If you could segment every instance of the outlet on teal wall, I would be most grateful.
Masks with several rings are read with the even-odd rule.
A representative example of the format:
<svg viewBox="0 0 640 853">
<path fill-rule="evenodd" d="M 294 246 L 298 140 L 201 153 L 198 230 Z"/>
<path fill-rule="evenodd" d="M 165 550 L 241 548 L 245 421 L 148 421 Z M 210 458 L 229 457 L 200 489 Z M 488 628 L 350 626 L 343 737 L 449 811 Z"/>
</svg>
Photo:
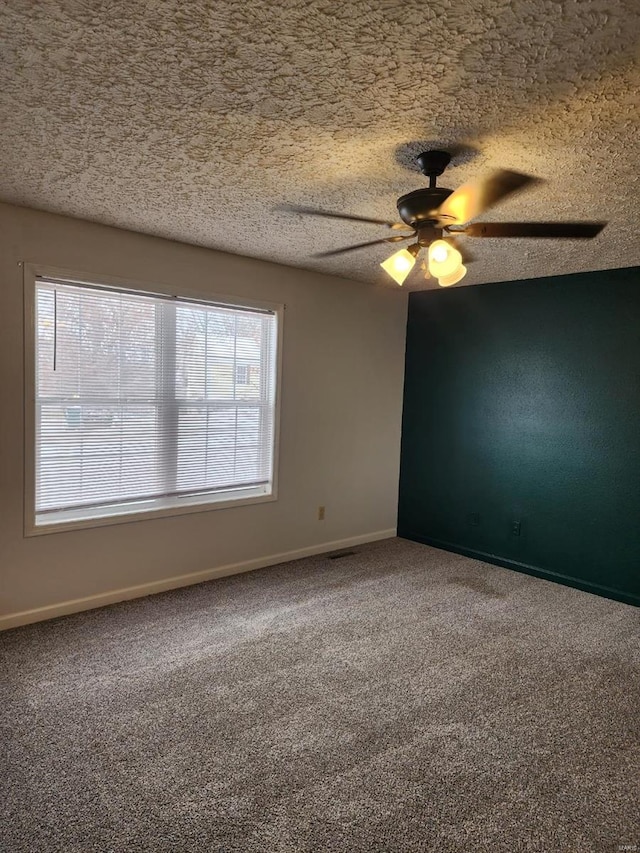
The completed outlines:
<svg viewBox="0 0 640 853">
<path fill-rule="evenodd" d="M 407 335 L 398 535 L 473 556 L 630 603 L 640 604 L 640 267 L 540 279 L 417 292 L 410 295 Z"/>
</svg>

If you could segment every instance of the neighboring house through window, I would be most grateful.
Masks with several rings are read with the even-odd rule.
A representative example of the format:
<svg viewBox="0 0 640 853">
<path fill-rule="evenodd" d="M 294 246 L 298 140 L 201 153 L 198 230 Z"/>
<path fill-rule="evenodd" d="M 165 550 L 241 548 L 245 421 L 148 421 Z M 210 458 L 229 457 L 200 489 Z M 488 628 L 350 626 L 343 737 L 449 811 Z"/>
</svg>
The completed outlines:
<svg viewBox="0 0 640 853">
<path fill-rule="evenodd" d="M 83 283 L 42 275 L 35 277 L 34 328 L 33 519 L 33 529 L 96 521 L 145 512 L 171 514 L 235 502 L 273 499 L 277 382 L 278 309 L 183 299 L 94 283 Z"/>
<path fill-rule="evenodd" d="M 247 364 L 237 364 L 235 370 L 235 380 L 237 385 L 246 385 L 250 384 L 250 366 Z"/>
</svg>

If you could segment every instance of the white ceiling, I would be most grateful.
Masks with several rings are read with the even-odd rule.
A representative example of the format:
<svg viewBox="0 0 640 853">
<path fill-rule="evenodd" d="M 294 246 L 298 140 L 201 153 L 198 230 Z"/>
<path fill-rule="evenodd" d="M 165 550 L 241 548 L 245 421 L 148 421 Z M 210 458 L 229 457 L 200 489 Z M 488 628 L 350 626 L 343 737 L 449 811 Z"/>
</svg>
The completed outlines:
<svg viewBox="0 0 640 853">
<path fill-rule="evenodd" d="M 410 159 L 425 147 L 456 142 L 472 146 L 440 181 L 450 188 L 500 166 L 547 178 L 547 182 L 506 202 L 483 219 L 605 219 L 610 225 L 594 241 L 475 240 L 466 284 L 640 264 L 637 224 L 640 96 L 640 3 L 636 0 L 340 0 L 4 0 L 0 13 L 3 50 L 0 120 L 2 127 L 0 199 L 197 244 L 373 282 L 388 281 L 377 264 L 393 251 L 386 245 L 320 261 L 312 253 L 386 235 L 377 226 L 302 217 L 273 210 L 283 203 L 309 205 L 385 218 L 396 218 L 395 199 L 427 183 Z"/>
</svg>

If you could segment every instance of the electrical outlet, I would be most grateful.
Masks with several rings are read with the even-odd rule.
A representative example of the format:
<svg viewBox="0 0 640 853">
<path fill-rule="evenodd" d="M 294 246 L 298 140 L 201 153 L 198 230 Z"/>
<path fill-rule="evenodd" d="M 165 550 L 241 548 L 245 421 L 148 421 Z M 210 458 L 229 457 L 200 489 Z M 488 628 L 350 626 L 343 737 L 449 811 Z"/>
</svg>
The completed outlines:
<svg viewBox="0 0 640 853">
<path fill-rule="evenodd" d="M 521 528 L 521 522 L 518 520 L 512 522 L 511 527 L 511 531 L 512 535 L 518 537 L 520 536 Z"/>
<path fill-rule="evenodd" d="M 480 524 L 480 514 L 476 512 L 473 512 L 469 514 L 469 524 L 472 526 L 479 526 Z"/>
<path fill-rule="evenodd" d="M 325 519 L 325 506 L 319 506 L 318 509 L 318 520 L 322 521 L 323 520 Z"/>
</svg>

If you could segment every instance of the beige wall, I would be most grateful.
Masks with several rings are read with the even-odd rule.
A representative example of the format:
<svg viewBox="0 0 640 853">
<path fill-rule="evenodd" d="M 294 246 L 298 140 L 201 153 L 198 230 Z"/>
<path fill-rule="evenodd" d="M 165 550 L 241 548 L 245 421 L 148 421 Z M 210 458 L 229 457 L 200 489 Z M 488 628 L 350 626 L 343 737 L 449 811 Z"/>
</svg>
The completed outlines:
<svg viewBox="0 0 640 853">
<path fill-rule="evenodd" d="M 0 628 L 31 621 L 223 573 L 392 534 L 396 523 L 406 308 L 404 293 L 168 241 L 69 218 L 0 204 L 0 368 L 1 372 L 0 447 L 0 551 L 1 583 Z M 174 290 L 201 290 L 285 303 L 279 478 L 279 498 L 276 502 L 25 538 L 23 532 L 23 293 L 21 261 L 163 284 Z M 326 505 L 326 520 L 317 521 L 317 506 Z"/>
</svg>

